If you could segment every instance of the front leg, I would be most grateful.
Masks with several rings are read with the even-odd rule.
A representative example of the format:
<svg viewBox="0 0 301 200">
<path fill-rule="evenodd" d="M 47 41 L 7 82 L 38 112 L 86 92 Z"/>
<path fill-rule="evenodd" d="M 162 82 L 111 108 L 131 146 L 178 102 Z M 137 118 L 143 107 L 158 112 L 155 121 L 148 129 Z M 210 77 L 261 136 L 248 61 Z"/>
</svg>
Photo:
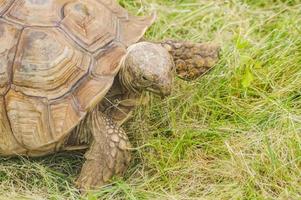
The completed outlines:
<svg viewBox="0 0 301 200">
<path fill-rule="evenodd" d="M 94 189 L 103 185 L 110 180 L 111 177 L 115 175 L 122 175 L 128 167 L 131 158 L 130 151 L 130 144 L 127 136 L 123 129 L 116 125 L 111 119 L 107 117 L 101 112 L 97 109 L 94 109 L 91 113 L 89 117 L 87 123 L 91 124 L 92 137 L 92 141 L 89 149 L 85 155 L 86 160 L 81 170 L 80 176 L 77 180 L 77 184 L 79 188 L 83 191 L 90 189 Z"/>
<path fill-rule="evenodd" d="M 220 48 L 218 45 L 211 43 L 201 43 L 185 42 L 169 40 L 168 41 L 162 42 L 161 45 L 166 48 L 173 57 L 176 68 L 177 75 L 181 78 L 187 80 L 192 80 L 197 78 L 201 76 L 209 70 L 215 66 L 218 61 L 219 57 Z"/>
<path fill-rule="evenodd" d="M 99 107 L 102 112 L 104 113 L 110 118 L 119 126 L 123 125 L 126 122 L 133 117 L 132 114 L 133 111 L 137 106 L 146 104 L 148 101 L 148 99 L 140 94 L 128 90 L 123 87 L 120 82 L 119 79 L 115 79 L 113 85 L 110 90 L 102 101 Z"/>
<path fill-rule="evenodd" d="M 103 110 L 106 114 L 108 116 L 115 122 L 116 122 L 118 126 L 122 125 L 126 122 L 133 117 L 132 114 L 133 111 L 137 106 L 142 105 L 146 102 L 146 98 L 144 98 L 139 94 L 134 93 L 128 91 L 123 94 L 114 96 L 113 97 L 109 99 L 105 99 L 103 102 L 103 106 L 104 106 Z"/>
</svg>

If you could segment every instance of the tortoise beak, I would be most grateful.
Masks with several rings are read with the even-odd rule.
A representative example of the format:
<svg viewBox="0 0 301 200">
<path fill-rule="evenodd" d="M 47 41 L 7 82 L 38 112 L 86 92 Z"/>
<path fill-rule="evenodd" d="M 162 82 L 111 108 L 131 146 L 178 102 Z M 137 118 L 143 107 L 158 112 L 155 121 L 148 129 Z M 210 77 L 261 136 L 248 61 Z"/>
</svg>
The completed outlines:
<svg viewBox="0 0 301 200">
<path fill-rule="evenodd" d="M 163 98 L 170 95 L 171 93 L 171 86 L 168 85 L 168 86 L 161 87 L 160 90 L 160 96 Z"/>
<path fill-rule="evenodd" d="M 149 87 L 145 89 L 155 94 L 161 96 L 159 97 L 163 98 L 170 95 L 172 90 L 172 82 L 171 80 L 169 81 L 165 81 L 160 84 L 153 85 L 150 87 Z"/>
<path fill-rule="evenodd" d="M 161 98 L 165 98 L 165 97 L 170 95 L 171 93 L 171 86 L 169 85 L 164 85 L 162 86 L 158 86 L 154 87 L 154 86 L 146 88 L 146 90 L 155 94 L 161 97 Z"/>
<path fill-rule="evenodd" d="M 160 96 L 163 97 L 169 96 L 171 94 L 172 90 L 173 76 L 171 72 L 169 73 L 168 74 L 168 75 L 163 77 L 159 82 L 158 87 L 159 92 L 160 90 Z"/>
</svg>

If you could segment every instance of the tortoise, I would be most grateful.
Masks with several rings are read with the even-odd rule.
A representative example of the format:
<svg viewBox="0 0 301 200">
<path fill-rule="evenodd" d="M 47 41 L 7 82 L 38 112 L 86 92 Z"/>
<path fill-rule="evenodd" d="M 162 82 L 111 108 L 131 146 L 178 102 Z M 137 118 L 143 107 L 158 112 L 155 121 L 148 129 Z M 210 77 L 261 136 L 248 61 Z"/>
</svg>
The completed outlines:
<svg viewBox="0 0 301 200">
<path fill-rule="evenodd" d="M 202 74 L 204 70 L 213 66 L 217 58 L 218 47 L 212 45 L 168 40 L 164 42 L 155 42 L 141 41 L 144 34 L 155 20 L 155 14 L 148 16 L 134 16 L 130 14 L 114 0 L 0 0 L 0 121 L 0 156 L 42 156 L 60 151 L 86 148 L 85 160 L 76 184 L 83 190 L 95 188 L 103 185 L 114 175 L 120 175 L 125 171 L 130 161 L 131 146 L 125 132 L 120 125 L 125 122 L 130 112 L 138 104 L 126 103 L 141 96 L 142 91 L 149 91 L 162 96 L 166 96 L 170 94 L 172 86 L 175 66 L 178 75 L 185 79 L 192 79 Z M 119 101 L 118 105 L 113 103 Z"/>
</svg>

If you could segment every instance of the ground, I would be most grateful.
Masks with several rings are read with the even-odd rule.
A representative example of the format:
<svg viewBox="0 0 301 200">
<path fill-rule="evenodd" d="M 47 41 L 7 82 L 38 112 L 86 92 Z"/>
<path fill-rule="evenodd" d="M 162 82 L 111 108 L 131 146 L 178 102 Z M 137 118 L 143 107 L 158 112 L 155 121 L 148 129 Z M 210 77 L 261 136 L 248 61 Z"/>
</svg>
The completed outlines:
<svg viewBox="0 0 301 200">
<path fill-rule="evenodd" d="M 146 13 L 153 9 L 157 10 L 159 18 L 155 25 L 148 31 L 147 38 L 153 40 L 169 38 L 197 41 L 214 41 L 222 46 L 221 60 L 215 68 L 203 77 L 191 82 L 177 80 L 172 95 L 164 100 L 151 95 L 149 104 L 136 110 L 134 117 L 125 127 L 135 148 L 131 165 L 124 178 L 115 178 L 112 183 L 82 199 L 92 200 L 99 199 L 205 199 L 301 199 L 301 48 L 301 0 L 295 0 L 184 0 L 145 0 L 141 1 L 121 0 L 121 4 L 135 14 Z M 12 159 L 0 158 L 0 199 L 80 199 L 73 183 L 83 162 L 82 154 L 72 154 L 63 153 L 38 159 L 16 158 Z"/>
</svg>

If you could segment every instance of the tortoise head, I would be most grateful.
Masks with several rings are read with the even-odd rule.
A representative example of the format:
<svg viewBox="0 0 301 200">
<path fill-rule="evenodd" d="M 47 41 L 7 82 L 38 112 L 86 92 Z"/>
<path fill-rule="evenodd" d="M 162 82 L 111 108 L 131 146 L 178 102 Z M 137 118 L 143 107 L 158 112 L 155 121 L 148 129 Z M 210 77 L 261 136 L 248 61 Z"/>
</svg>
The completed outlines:
<svg viewBox="0 0 301 200">
<path fill-rule="evenodd" d="M 170 94 L 172 86 L 174 64 L 170 54 L 169 55 L 168 51 L 159 44 L 156 44 L 148 42 L 141 42 L 133 45 L 128 48 L 126 56 L 124 57 L 123 64 L 120 75 L 121 83 L 128 89 L 137 92 L 141 92 L 144 90 L 150 91 L 161 96 L 166 96 Z"/>
</svg>

